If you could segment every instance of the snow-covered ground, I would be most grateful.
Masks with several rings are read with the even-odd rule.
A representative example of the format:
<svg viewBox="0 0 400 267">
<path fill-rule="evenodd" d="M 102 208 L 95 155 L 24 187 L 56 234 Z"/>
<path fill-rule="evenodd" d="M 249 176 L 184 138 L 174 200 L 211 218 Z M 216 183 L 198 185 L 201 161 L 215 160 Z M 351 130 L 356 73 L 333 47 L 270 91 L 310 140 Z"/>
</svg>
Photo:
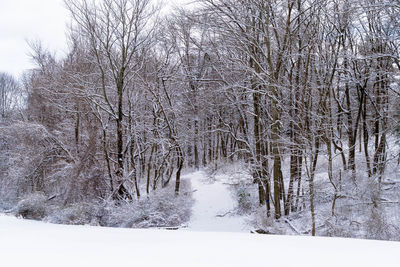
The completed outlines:
<svg viewBox="0 0 400 267">
<path fill-rule="evenodd" d="M 244 218 L 236 215 L 226 214 L 236 208 L 225 181 L 220 177 L 213 181 L 207 180 L 203 172 L 196 172 L 185 177 L 192 180 L 195 202 L 192 218 L 185 231 L 179 231 L 155 229 L 131 229 L 84 226 L 57 225 L 42 222 L 18 219 L 10 216 L 0 215 L 0 266 L 93 266 L 97 267 L 104 266 L 188 266 L 192 267 L 201 266 L 247 266 L 299 267 L 304 266 L 329 266 L 396 267 L 400 265 L 400 242 L 390 242 L 352 239 L 250 234 Z"/>
<path fill-rule="evenodd" d="M 351 239 L 261 235 L 244 233 L 179 231 L 172 231 L 152 229 L 131 229 L 57 225 L 34 221 L 23 220 L 3 215 L 0 219 L 0 266 L 8 266 L 114 266 L 192 266 L 227 266 L 231 267 L 240 266 L 329 266 L 398 267 L 400 260 L 400 243 Z"/>
<path fill-rule="evenodd" d="M 232 197 L 231 193 L 229 190 L 229 182 L 225 176 L 217 176 L 212 179 L 208 178 L 203 171 L 197 171 L 197 172 L 184 176 L 183 179 L 190 179 L 193 191 L 193 197 L 195 200 L 194 206 L 192 210 L 192 216 L 187 229 L 197 231 L 209 231 L 242 232 L 249 232 L 251 228 L 246 222 L 246 218 L 234 214 L 235 206 L 236 201 Z"/>
</svg>

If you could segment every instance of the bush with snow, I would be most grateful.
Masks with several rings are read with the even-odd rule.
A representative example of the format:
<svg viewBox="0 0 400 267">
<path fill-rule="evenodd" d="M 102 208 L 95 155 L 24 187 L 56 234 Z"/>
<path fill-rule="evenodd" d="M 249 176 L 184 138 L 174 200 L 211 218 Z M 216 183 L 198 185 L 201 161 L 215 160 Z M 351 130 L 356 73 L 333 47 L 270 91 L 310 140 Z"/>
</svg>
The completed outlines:
<svg viewBox="0 0 400 267">
<path fill-rule="evenodd" d="M 135 228 L 164 227 L 178 227 L 184 225 L 189 219 L 193 202 L 190 185 L 190 181 L 182 181 L 181 193 L 177 197 L 170 186 L 151 193 L 148 197 L 144 196 L 137 200 L 122 202 L 109 201 L 85 202 L 78 202 L 55 208 L 53 212 L 47 214 L 46 220 L 53 223 L 63 224 L 86 225 L 96 225 L 116 227 Z"/>
<path fill-rule="evenodd" d="M 182 179 L 181 184 L 181 194 L 176 197 L 174 192 L 170 187 L 164 188 L 152 193 L 150 197 L 142 197 L 141 199 L 117 205 L 112 202 L 106 204 L 104 208 L 104 213 L 99 222 L 100 225 L 104 225 L 116 227 L 133 227 L 137 228 L 160 227 L 177 227 L 181 226 L 189 220 L 193 203 L 191 191 L 190 182 Z"/>
<path fill-rule="evenodd" d="M 235 196 L 237 200 L 238 206 L 238 212 L 242 214 L 250 214 L 254 209 L 254 203 L 251 191 L 253 188 L 251 185 L 249 188 L 249 184 L 244 182 L 240 182 L 239 184 L 234 187 Z"/>
<path fill-rule="evenodd" d="M 51 222 L 61 224 L 85 225 L 90 224 L 97 225 L 96 218 L 97 220 L 96 211 L 100 208 L 94 203 L 87 203 L 84 202 L 80 203 L 74 203 L 66 206 L 66 207 L 59 209 L 49 216 L 48 220 Z"/>
<path fill-rule="evenodd" d="M 47 198 L 44 194 L 40 192 L 36 192 L 27 196 L 23 199 L 19 201 L 16 207 L 16 215 L 28 219 L 40 220 L 44 218 L 46 216 L 47 212 L 47 203 L 46 205 Z"/>
</svg>

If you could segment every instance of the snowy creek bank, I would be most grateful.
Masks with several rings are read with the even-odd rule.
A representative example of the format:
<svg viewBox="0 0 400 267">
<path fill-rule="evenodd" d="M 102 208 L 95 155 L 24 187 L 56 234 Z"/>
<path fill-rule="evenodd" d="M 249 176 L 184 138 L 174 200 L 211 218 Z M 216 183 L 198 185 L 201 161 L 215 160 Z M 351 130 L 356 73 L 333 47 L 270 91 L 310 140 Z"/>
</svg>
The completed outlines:
<svg viewBox="0 0 400 267">
<path fill-rule="evenodd" d="M 354 266 L 373 267 L 378 266 L 397 267 L 399 263 L 400 242 L 377 241 L 353 239 L 297 236 L 263 235 L 250 234 L 251 225 L 247 223 L 247 218 L 236 213 L 236 202 L 230 191 L 231 181 L 229 176 L 218 175 L 211 179 L 202 171 L 184 175 L 183 179 L 191 181 L 195 203 L 192 208 L 192 215 L 187 226 L 179 231 L 171 231 L 159 229 L 138 229 L 116 228 L 81 225 L 59 225 L 43 222 L 19 219 L 11 216 L 0 215 L 0 266 L 98 266 L 117 266 L 121 265 L 136 266 L 191 266 L 195 267 L 212 266 L 230 266 L 263 266 L 267 264 L 275 267 Z"/>
<path fill-rule="evenodd" d="M 225 176 L 216 176 L 212 178 L 207 177 L 206 173 L 202 171 L 198 171 L 193 173 L 185 175 L 183 178 L 191 181 L 193 193 L 193 197 L 195 201 L 192 211 L 192 215 L 188 225 L 187 230 L 217 232 L 250 232 L 251 228 L 249 224 L 246 223 L 247 218 L 246 217 L 235 214 L 236 205 L 236 201 L 233 197 L 229 189 L 229 182 Z"/>
</svg>

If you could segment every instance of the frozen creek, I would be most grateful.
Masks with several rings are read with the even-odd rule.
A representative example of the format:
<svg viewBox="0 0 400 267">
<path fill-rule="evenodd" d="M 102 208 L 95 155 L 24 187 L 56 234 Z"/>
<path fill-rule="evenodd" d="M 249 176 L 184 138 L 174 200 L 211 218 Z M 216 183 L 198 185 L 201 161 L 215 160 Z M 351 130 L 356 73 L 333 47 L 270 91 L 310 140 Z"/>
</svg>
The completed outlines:
<svg viewBox="0 0 400 267">
<path fill-rule="evenodd" d="M 183 179 L 190 179 L 192 186 L 195 203 L 192 210 L 192 216 L 187 228 L 188 230 L 197 231 L 224 232 L 250 232 L 250 227 L 246 222 L 246 217 L 239 216 L 234 214 L 236 202 L 233 198 L 229 189 L 229 182 L 225 176 L 217 176 L 213 179 L 208 178 L 205 173 L 201 171 L 197 171 L 183 177 Z"/>
</svg>

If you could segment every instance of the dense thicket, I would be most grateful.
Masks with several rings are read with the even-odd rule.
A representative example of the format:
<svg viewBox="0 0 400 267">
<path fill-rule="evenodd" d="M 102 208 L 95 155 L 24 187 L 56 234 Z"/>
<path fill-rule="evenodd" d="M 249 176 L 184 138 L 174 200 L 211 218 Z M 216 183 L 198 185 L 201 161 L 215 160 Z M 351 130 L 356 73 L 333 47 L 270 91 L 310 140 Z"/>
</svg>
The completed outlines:
<svg viewBox="0 0 400 267">
<path fill-rule="evenodd" d="M 397 165 L 400 159 L 399 150 L 394 144 L 399 123 L 400 109 L 399 73 L 400 7 L 397 1 L 276 0 L 260 1 L 200 0 L 191 11 L 180 10 L 164 17 L 159 17 L 157 7 L 149 0 L 105 0 L 101 1 L 65 0 L 72 17 L 69 54 L 63 59 L 57 60 L 39 45 L 32 45 L 33 57 L 38 67 L 24 80 L 27 91 L 26 120 L 3 128 L 1 136 L 10 136 L 8 132 L 17 131 L 12 140 L 3 142 L 2 150 L 14 154 L 3 167 L 2 188 L 13 185 L 12 197 L 18 198 L 27 193 L 41 191 L 49 195 L 57 194 L 65 203 L 100 199 L 120 201 L 138 199 L 173 182 L 176 196 L 180 191 L 180 177 L 183 168 L 217 167 L 220 161 L 244 161 L 258 187 L 258 203 L 265 206 L 265 216 L 277 219 L 306 209 L 310 213 L 313 236 L 316 230 L 315 198 L 318 193 L 315 188 L 316 170 L 324 168 L 326 182 L 331 186 L 330 213 L 334 217 L 336 200 L 346 198 L 351 203 L 350 192 L 368 183 L 374 192 L 368 202 L 377 207 L 384 199 L 380 196 L 388 164 Z"/>
</svg>

